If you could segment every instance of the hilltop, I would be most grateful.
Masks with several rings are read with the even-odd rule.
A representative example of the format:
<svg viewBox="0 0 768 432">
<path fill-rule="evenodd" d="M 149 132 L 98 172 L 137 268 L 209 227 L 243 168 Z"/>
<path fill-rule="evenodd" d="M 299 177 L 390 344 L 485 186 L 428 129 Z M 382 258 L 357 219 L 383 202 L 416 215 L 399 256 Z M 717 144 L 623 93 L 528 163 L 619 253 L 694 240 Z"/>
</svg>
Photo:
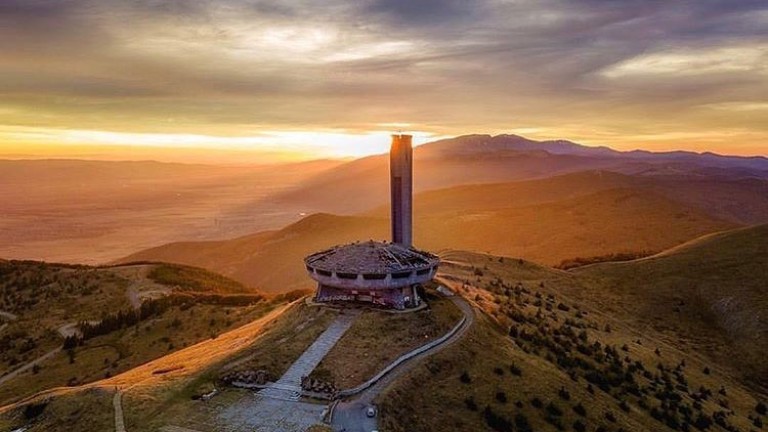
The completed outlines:
<svg viewBox="0 0 768 432">
<path fill-rule="evenodd" d="M 753 224 L 768 223 L 768 180 L 754 179 L 724 179 L 708 177 L 664 176 L 651 176 L 629 175 L 603 170 L 597 170 L 558 175 L 541 179 L 512 182 L 465 185 L 423 192 L 416 196 L 414 214 L 447 212 L 460 210 L 470 212 L 493 211 L 507 208 L 528 206 L 584 196 L 611 189 L 630 189 L 653 193 L 692 208 L 713 218 L 740 224 Z M 389 212 L 387 204 L 368 213 L 372 215 L 385 216 Z"/>
<path fill-rule="evenodd" d="M 337 244 L 371 238 L 383 238 L 389 235 L 389 219 L 363 217 L 316 214 L 307 217 L 280 230 L 260 233 L 231 240 L 210 242 L 187 242 L 173 243 L 133 254 L 117 262 L 143 261 L 162 261 L 193 265 L 216 271 L 247 284 L 272 293 L 292 290 L 313 288 L 311 281 L 306 277 L 303 259 L 306 255 Z"/>
</svg>

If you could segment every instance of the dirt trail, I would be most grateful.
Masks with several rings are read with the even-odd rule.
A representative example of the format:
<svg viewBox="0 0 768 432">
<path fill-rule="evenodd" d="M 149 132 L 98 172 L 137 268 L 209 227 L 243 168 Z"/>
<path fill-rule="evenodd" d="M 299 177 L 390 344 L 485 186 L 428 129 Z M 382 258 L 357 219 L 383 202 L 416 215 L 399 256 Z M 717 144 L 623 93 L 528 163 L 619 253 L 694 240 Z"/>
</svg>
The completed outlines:
<svg viewBox="0 0 768 432">
<path fill-rule="evenodd" d="M 9 312 L 3 311 L 0 310 L 0 317 L 2 317 L 10 321 L 14 321 L 18 319 L 18 316 L 15 314 Z"/>
<path fill-rule="evenodd" d="M 124 417 L 122 407 L 122 391 L 117 390 L 113 398 L 113 405 L 115 421 L 115 432 L 126 432 Z"/>
<path fill-rule="evenodd" d="M 32 368 L 36 365 L 43 362 L 52 357 L 58 353 L 63 349 L 59 347 L 29 362 L 23 366 L 15 370 L 4 376 L 0 377 L 0 386 L 9 381 L 15 378 L 20 374 Z"/>
<path fill-rule="evenodd" d="M 141 307 L 142 301 L 147 298 L 156 298 L 165 296 L 171 292 L 171 288 L 154 282 L 147 277 L 149 270 L 154 266 L 147 264 L 128 265 L 127 266 L 115 267 L 112 270 L 131 281 L 130 285 L 126 289 L 126 297 L 133 308 L 137 310 Z"/>
<path fill-rule="evenodd" d="M 100 388 L 124 391 L 137 386 L 150 386 L 158 384 L 171 378 L 179 378 L 196 373 L 228 356 L 234 356 L 239 351 L 248 347 L 262 335 L 265 326 L 277 318 L 301 299 L 288 304 L 281 305 L 265 315 L 243 326 L 220 335 L 215 339 L 209 339 L 152 361 L 113 377 L 76 387 L 58 387 L 42 391 L 15 403 L 0 407 L 0 414 L 8 411 L 43 396 L 47 397 L 66 394 L 92 388 Z M 51 352 L 35 361 L 43 361 L 45 357 L 56 353 Z"/>
</svg>

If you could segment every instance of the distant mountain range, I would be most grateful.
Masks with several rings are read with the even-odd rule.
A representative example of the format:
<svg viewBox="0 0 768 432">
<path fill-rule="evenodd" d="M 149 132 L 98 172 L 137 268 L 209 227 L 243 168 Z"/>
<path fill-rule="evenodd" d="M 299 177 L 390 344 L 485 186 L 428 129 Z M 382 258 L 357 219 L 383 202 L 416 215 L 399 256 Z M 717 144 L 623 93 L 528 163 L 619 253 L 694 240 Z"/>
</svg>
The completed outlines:
<svg viewBox="0 0 768 432">
<path fill-rule="evenodd" d="M 417 147 L 414 152 L 415 173 L 414 186 L 417 192 L 471 184 L 494 183 L 536 179 L 589 170 L 598 170 L 644 177 L 662 177 L 669 180 L 715 179 L 721 181 L 768 180 L 768 159 L 764 157 L 721 156 L 709 153 L 675 152 L 657 153 L 645 151 L 620 152 L 606 147 L 589 147 L 566 141 L 536 141 L 513 135 L 466 135 L 460 137 L 437 141 Z M 323 212 L 353 214 L 387 203 L 388 197 L 388 159 L 385 154 L 355 160 L 308 178 L 289 191 L 270 197 L 272 201 L 304 213 Z"/>
<path fill-rule="evenodd" d="M 494 136 L 490 135 L 465 135 L 454 138 L 432 142 L 421 147 L 419 151 L 426 154 L 443 155 L 462 155 L 482 153 L 491 153 L 507 151 L 529 152 L 534 151 L 543 151 L 553 155 L 567 155 L 593 157 L 601 158 L 606 157 L 644 161 L 656 163 L 660 162 L 667 163 L 671 162 L 693 164 L 707 167 L 755 170 L 757 175 L 762 176 L 768 175 L 768 158 L 761 156 L 748 157 L 721 155 L 710 152 L 699 153 L 687 151 L 653 152 L 645 150 L 619 151 L 603 146 L 594 147 L 583 145 L 566 140 L 554 140 L 536 141 L 517 135 L 503 134 Z"/>
<path fill-rule="evenodd" d="M 284 227 L 307 215 L 322 213 L 337 215 L 388 217 L 386 208 L 389 198 L 388 156 L 378 155 L 346 162 L 318 161 L 280 166 L 238 167 L 174 164 L 154 162 L 54 161 L 0 161 L 0 194 L 5 198 L 0 205 L 4 218 L 0 223 L 0 257 L 37 259 L 94 264 L 109 261 L 147 248 L 178 241 L 225 240 Z M 513 135 L 469 135 L 425 144 L 415 149 L 415 190 L 422 194 L 417 201 L 417 215 L 433 215 L 439 212 L 493 212 L 568 200 L 578 201 L 587 195 L 611 189 L 630 189 L 652 200 L 669 200 L 687 210 L 723 224 L 746 225 L 768 222 L 768 159 L 761 157 L 748 158 L 684 152 L 656 153 L 641 151 L 621 152 L 605 147 L 587 147 L 568 141 L 536 141 Z M 526 255 L 550 264 L 571 256 L 564 253 L 557 255 Z M 506 250 L 492 247 L 480 250 L 501 253 Z M 426 245 L 444 247 L 445 242 Z"/>
</svg>

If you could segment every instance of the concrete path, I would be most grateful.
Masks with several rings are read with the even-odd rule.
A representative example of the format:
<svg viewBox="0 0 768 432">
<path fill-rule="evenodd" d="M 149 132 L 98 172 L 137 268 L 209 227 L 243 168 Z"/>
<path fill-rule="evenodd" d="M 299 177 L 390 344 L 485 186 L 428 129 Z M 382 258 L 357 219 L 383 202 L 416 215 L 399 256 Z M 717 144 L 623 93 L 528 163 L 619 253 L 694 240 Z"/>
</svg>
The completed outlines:
<svg viewBox="0 0 768 432">
<path fill-rule="evenodd" d="M 454 296 L 449 298 L 461 309 L 465 316 L 464 323 L 453 335 L 440 344 L 415 356 L 410 358 L 397 366 L 375 383 L 354 397 L 337 405 L 332 418 L 332 426 L 335 431 L 356 432 L 369 432 L 377 430 L 376 418 L 369 418 L 366 414 L 366 410 L 370 407 L 377 396 L 397 379 L 415 367 L 421 360 L 442 350 L 461 339 L 474 322 L 475 316 L 472 307 L 462 297 Z"/>
<path fill-rule="evenodd" d="M 216 432 L 305 432 L 312 425 L 321 424 L 327 408 L 327 404 L 316 404 L 298 401 L 283 400 L 262 396 L 258 394 L 250 393 L 222 411 L 218 418 Z"/>
<path fill-rule="evenodd" d="M 10 321 L 15 321 L 18 317 L 17 315 L 9 312 L 4 311 L 0 311 L 0 317 L 1 317 Z"/>
<path fill-rule="evenodd" d="M 304 432 L 312 425 L 321 424 L 327 408 L 327 404 L 317 404 L 299 401 L 301 394 L 301 378 L 310 374 L 351 326 L 355 319 L 359 315 L 359 311 L 343 311 L 328 327 L 304 352 L 288 369 L 278 381 L 255 394 L 249 394 L 223 411 L 219 418 L 220 423 L 227 425 L 221 430 L 243 432 L 270 432 L 274 431 L 289 432 Z"/>
<path fill-rule="evenodd" d="M 301 396 L 301 378 L 309 375 L 351 326 L 355 318 L 359 315 L 359 311 L 343 311 L 315 341 L 289 368 L 280 379 L 269 387 L 259 391 L 259 395 L 279 399 L 297 401 Z"/>
<path fill-rule="evenodd" d="M 126 432 L 123 412 L 122 407 L 122 391 L 118 388 L 113 398 L 113 403 L 115 422 L 115 432 Z"/>
<path fill-rule="evenodd" d="M 160 432 L 199 432 L 199 431 L 182 427 L 174 426 L 165 426 L 160 428 Z"/>
<path fill-rule="evenodd" d="M 0 377 L 0 386 L 7 382 L 15 378 L 20 374 L 32 368 L 36 365 L 43 362 L 57 354 L 63 349 L 59 347 L 29 362 L 23 366 L 4 376 Z"/>
</svg>

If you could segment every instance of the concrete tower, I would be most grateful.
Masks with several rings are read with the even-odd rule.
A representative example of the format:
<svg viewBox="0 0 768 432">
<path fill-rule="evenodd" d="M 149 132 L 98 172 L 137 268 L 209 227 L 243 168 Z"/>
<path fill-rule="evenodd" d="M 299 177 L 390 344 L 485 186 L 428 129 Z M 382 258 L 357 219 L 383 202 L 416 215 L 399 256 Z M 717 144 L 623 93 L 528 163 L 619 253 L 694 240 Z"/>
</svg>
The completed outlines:
<svg viewBox="0 0 768 432">
<path fill-rule="evenodd" d="M 412 135 L 397 134 L 392 136 L 392 143 L 390 155 L 391 199 L 391 214 L 392 242 L 406 246 L 412 246 Z"/>
</svg>

